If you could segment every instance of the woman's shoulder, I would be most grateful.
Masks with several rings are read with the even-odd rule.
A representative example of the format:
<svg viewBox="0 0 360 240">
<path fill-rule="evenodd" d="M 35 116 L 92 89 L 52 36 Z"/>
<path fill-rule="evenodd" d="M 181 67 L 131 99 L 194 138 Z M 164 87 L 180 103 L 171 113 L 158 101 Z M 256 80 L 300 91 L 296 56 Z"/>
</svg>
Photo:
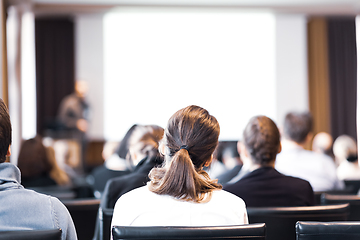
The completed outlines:
<svg viewBox="0 0 360 240">
<path fill-rule="evenodd" d="M 224 190 L 219 190 L 217 191 L 213 191 L 212 198 L 211 202 L 212 201 L 216 202 L 219 201 L 223 203 L 230 204 L 235 204 L 239 206 L 243 205 L 245 208 L 245 203 L 242 198 L 239 197 L 231 193 Z"/>
</svg>

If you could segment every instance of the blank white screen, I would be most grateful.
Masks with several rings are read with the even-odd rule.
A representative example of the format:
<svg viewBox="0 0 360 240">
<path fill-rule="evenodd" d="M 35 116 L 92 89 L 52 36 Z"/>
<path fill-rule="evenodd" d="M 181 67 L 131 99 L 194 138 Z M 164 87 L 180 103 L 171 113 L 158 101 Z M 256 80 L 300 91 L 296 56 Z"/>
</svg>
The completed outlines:
<svg viewBox="0 0 360 240">
<path fill-rule="evenodd" d="M 237 140 L 250 117 L 261 114 L 274 118 L 276 109 L 275 99 L 275 17 L 268 13 L 248 13 L 235 10 L 218 10 L 162 8 L 134 8 L 126 7 L 107 14 L 104 19 L 104 64 L 105 76 L 104 89 L 105 139 L 120 140 L 132 124 L 157 124 L 164 127 L 170 116 L 181 108 L 194 104 L 205 108 L 218 119 L 221 129 L 220 140 Z"/>
</svg>

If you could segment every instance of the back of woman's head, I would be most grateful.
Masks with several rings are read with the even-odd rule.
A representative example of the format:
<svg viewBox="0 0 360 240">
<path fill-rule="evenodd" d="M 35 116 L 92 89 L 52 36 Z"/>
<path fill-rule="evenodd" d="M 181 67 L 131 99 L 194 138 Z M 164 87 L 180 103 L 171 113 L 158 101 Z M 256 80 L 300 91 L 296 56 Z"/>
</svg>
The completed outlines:
<svg viewBox="0 0 360 240">
<path fill-rule="evenodd" d="M 46 149 L 42 142 L 42 139 L 39 135 L 34 138 L 30 139 L 24 141 L 21 147 L 18 158 L 18 162 L 17 164 L 21 172 L 22 177 L 33 177 L 40 176 L 46 173 L 49 173 L 52 167 L 47 155 Z"/>
<path fill-rule="evenodd" d="M 338 161 L 346 160 L 350 162 L 354 162 L 357 161 L 357 145 L 356 140 L 352 137 L 348 135 L 341 135 L 334 140 L 333 148 L 334 154 Z"/>
<path fill-rule="evenodd" d="M 191 105 L 176 112 L 169 120 L 167 125 L 162 143 L 164 147 L 165 166 L 160 169 L 153 169 L 150 175 L 151 181 L 149 185 L 150 190 L 159 194 L 170 195 L 177 198 L 188 201 L 200 202 L 206 199 L 206 194 L 215 189 L 221 189 L 221 185 L 210 179 L 208 175 L 202 170 L 203 166 L 210 162 L 214 151 L 218 143 L 218 139 L 220 131 L 219 124 L 214 116 L 210 115 L 208 111 L 198 106 Z"/>
<path fill-rule="evenodd" d="M 269 118 L 265 116 L 256 116 L 251 118 L 245 129 L 243 133 L 243 142 L 247 150 L 251 156 L 251 158 L 254 162 L 263 166 L 273 162 L 274 161 L 279 150 L 280 144 L 280 134 L 278 129 L 275 123 Z"/>
<path fill-rule="evenodd" d="M 164 134 L 164 130 L 162 127 L 155 125 L 137 125 L 133 131 L 129 140 L 129 153 L 126 158 L 132 163 L 130 164 L 135 165 L 141 160 L 146 157 L 155 157 L 159 155 L 158 146 L 159 148 L 159 143 L 162 138 Z"/>
</svg>

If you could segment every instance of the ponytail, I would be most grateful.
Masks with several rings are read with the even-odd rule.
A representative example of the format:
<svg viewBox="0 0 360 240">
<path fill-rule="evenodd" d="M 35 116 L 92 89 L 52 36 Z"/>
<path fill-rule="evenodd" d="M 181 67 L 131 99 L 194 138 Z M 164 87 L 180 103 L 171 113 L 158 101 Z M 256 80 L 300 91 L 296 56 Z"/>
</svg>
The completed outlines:
<svg viewBox="0 0 360 240">
<path fill-rule="evenodd" d="M 196 202 L 205 202 L 209 201 L 213 190 L 219 190 L 223 187 L 215 180 L 211 180 L 208 174 L 202 170 L 203 166 L 209 161 L 218 143 L 218 139 L 220 132 L 220 127 L 215 117 L 211 116 L 208 111 L 198 106 L 192 105 L 178 111 L 169 119 L 168 124 L 163 137 L 165 165 L 161 168 L 153 168 L 149 174 L 150 181 L 148 184 L 149 190 L 160 195 L 169 195 L 181 200 Z"/>
<path fill-rule="evenodd" d="M 197 171 L 191 160 L 189 153 L 186 149 L 181 149 L 176 152 L 168 166 L 164 166 L 163 168 L 155 168 L 151 170 L 149 177 L 151 180 L 148 185 L 150 191 L 162 195 L 169 195 L 185 201 L 202 202 L 206 202 L 210 200 L 212 190 L 219 190 L 223 188 L 216 180 L 211 180 L 207 173 L 202 170 Z"/>
</svg>

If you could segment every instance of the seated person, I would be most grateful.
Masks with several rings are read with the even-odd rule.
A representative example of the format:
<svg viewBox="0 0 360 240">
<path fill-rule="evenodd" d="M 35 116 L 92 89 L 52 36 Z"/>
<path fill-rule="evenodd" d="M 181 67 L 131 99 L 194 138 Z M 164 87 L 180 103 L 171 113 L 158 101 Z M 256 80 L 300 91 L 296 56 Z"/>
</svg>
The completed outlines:
<svg viewBox="0 0 360 240">
<path fill-rule="evenodd" d="M 358 163 L 357 144 L 355 140 L 351 137 L 347 135 L 342 135 L 335 139 L 333 148 L 336 160 L 339 164 L 337 171 L 337 175 L 339 179 L 344 180 L 360 180 L 360 167 Z"/>
<path fill-rule="evenodd" d="M 21 172 L 21 182 L 24 187 L 41 187 L 46 186 L 65 185 L 69 184 L 70 180 L 66 173 L 58 166 L 55 158 L 55 154 L 53 149 L 45 146 L 42 142 L 42 139 L 39 135 L 34 138 L 29 139 L 24 141 L 21 147 L 19 155 L 17 164 Z"/>
<path fill-rule="evenodd" d="M 105 187 L 102 200 L 106 202 L 105 205 L 109 208 L 114 208 L 116 202 L 119 197 L 129 191 L 141 186 L 144 186 L 149 180 L 148 174 L 153 167 L 161 165 L 163 163 L 163 159 L 160 155 L 158 149 L 159 142 L 163 135 L 164 129 L 156 125 L 137 125 L 128 140 L 128 147 L 129 149 L 126 158 L 129 168 L 131 172 L 123 176 L 113 178 L 108 181 Z"/>
<path fill-rule="evenodd" d="M 178 111 L 170 118 L 163 138 L 159 147 L 160 152 L 164 155 L 165 161 L 164 166 L 160 168 L 153 168 L 149 174 L 150 180 L 147 185 L 133 190 L 121 196 L 115 206 L 111 225 L 128 226 L 211 226 L 244 224 L 248 223 L 246 208 L 242 199 L 230 193 L 221 190 L 222 186 L 210 178 L 203 168 L 211 163 L 213 153 L 218 143 L 220 128 L 216 118 L 209 114 L 207 110 L 197 106 L 192 105 Z"/>
<path fill-rule="evenodd" d="M 314 137 L 312 144 L 312 151 L 319 153 L 324 154 L 330 157 L 334 160 L 333 147 L 333 139 L 331 135 L 329 133 L 325 132 L 318 132 Z"/>
<path fill-rule="evenodd" d="M 56 198 L 26 189 L 20 184 L 20 171 L 18 167 L 11 163 L 6 162 L 6 157 L 11 155 L 11 124 L 8 110 L 2 99 L 0 99 L 0 190 L 0 216 L 0 231 L 23 230 L 41 230 L 59 228 L 62 230 L 62 240 L 77 240 L 76 231 L 71 217 L 66 207 Z"/>
<path fill-rule="evenodd" d="M 234 194 L 242 198 L 248 207 L 263 207 L 286 206 L 305 206 L 314 205 L 314 194 L 312 188 L 308 182 L 302 179 L 284 175 L 275 170 L 274 166 L 277 154 L 281 151 L 280 136 L 279 130 L 273 121 L 269 118 L 265 116 L 256 116 L 251 119 L 247 125 L 243 133 L 243 143 L 241 147 L 242 158 L 244 163 L 244 167 L 251 171 L 243 176 L 238 182 L 224 186 L 224 190 Z"/>
<path fill-rule="evenodd" d="M 275 168 L 281 173 L 287 175 L 304 179 L 310 183 L 314 191 L 327 191 L 344 189 L 345 186 L 343 181 L 339 181 L 336 174 L 336 165 L 332 158 L 324 154 L 317 153 L 313 151 L 307 150 L 305 148 L 312 139 L 312 118 L 311 114 L 307 112 L 303 113 L 294 112 L 290 112 L 285 117 L 282 135 L 282 144 L 283 150 L 277 157 Z"/>
<path fill-rule="evenodd" d="M 100 198 L 104 190 L 106 184 L 108 180 L 114 178 L 126 175 L 131 173 L 129 167 L 125 158 L 128 152 L 128 145 L 130 137 L 137 125 L 133 125 L 127 132 L 119 144 L 110 152 L 108 149 L 110 143 L 105 144 L 103 152 L 103 157 L 105 161 L 103 165 L 97 167 L 86 177 L 86 181 L 92 186 L 94 193 L 95 197 Z M 122 149 L 121 155 L 117 150 Z"/>
<path fill-rule="evenodd" d="M 219 142 L 219 144 L 217 148 L 214 153 L 214 157 L 217 158 L 222 159 L 222 161 L 226 167 L 227 170 L 223 173 L 217 176 L 216 177 L 216 178 L 220 184 L 224 185 L 225 184 L 231 180 L 236 176 L 238 175 L 241 170 L 243 165 L 239 152 L 238 145 L 236 141 L 231 141 L 225 142 Z"/>
</svg>

